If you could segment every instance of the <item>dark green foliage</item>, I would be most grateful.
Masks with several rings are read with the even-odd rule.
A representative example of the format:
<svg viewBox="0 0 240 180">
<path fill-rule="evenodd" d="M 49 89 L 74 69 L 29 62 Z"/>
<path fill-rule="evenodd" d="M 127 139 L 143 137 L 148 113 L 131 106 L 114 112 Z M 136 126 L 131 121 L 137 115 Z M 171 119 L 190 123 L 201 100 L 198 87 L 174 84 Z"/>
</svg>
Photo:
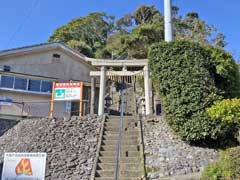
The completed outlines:
<svg viewBox="0 0 240 180">
<path fill-rule="evenodd" d="M 101 49 L 100 49 L 96 51 L 95 56 L 97 58 L 111 59 L 112 58 L 112 54 L 111 49 L 105 48 Z"/>
<path fill-rule="evenodd" d="M 84 43 L 89 47 L 90 47 L 92 52 L 95 52 L 97 49 L 105 47 L 108 36 L 113 31 L 114 27 L 113 20 L 114 22 L 114 17 L 110 16 L 107 16 L 105 13 L 101 12 L 94 12 L 96 13 L 91 13 L 88 15 L 89 16 L 76 18 L 72 20 L 67 24 L 61 27 L 56 29 L 49 39 L 50 42 L 55 41 L 61 41 L 65 43 L 69 43 L 69 41 L 79 41 Z"/>
<path fill-rule="evenodd" d="M 73 40 L 71 40 L 67 42 L 67 45 L 83 54 L 87 56 L 88 57 L 94 57 L 94 54 L 91 47 L 88 46 L 85 42 L 81 41 Z"/>
<path fill-rule="evenodd" d="M 154 18 L 154 16 L 159 15 L 160 15 L 159 11 L 153 6 L 149 6 L 143 5 L 141 6 L 135 10 L 134 14 L 135 22 L 137 25 L 142 24 L 152 23 Z"/>
<path fill-rule="evenodd" d="M 226 93 L 224 88 L 218 88 L 217 84 L 221 85 L 223 81 L 216 82 L 216 75 L 221 75 L 222 73 L 216 71 L 218 63 L 224 66 L 225 62 L 224 57 L 220 60 L 213 55 L 212 54 L 213 50 L 211 50 L 204 48 L 199 44 L 185 41 L 175 41 L 168 43 L 162 42 L 152 46 L 149 53 L 150 66 L 155 87 L 157 91 L 160 94 L 164 108 L 165 117 L 167 121 L 176 133 L 180 135 L 184 140 L 191 141 L 197 141 L 209 138 L 215 139 L 220 136 L 223 124 L 218 121 L 210 121 L 205 110 L 212 105 L 214 101 L 223 99 L 225 95 L 234 96 L 231 92 Z M 227 76 L 226 78 L 228 85 L 231 87 L 232 83 Z M 231 61 L 230 65 L 233 66 L 235 63 Z"/>
<path fill-rule="evenodd" d="M 206 167 L 201 177 L 201 180 L 239 180 L 240 178 L 240 147 L 236 147 L 238 148 L 231 148 L 221 153 L 219 161 Z"/>
<path fill-rule="evenodd" d="M 220 89 L 224 95 L 225 99 L 226 98 L 240 97 L 240 86 L 239 69 L 238 65 L 235 63 L 233 58 L 231 54 L 221 49 L 217 48 L 209 48 L 212 60 L 213 68 L 211 73 L 214 75 L 215 83 L 218 89 Z"/>
<path fill-rule="evenodd" d="M 154 6 L 141 5 L 133 12 L 128 13 L 122 17 L 115 21 L 114 17 L 106 15 L 104 12 L 95 12 L 83 17 L 75 18 L 68 23 L 56 29 L 50 37 L 48 42 L 59 41 L 72 45 L 73 48 L 90 57 L 107 58 L 120 59 L 143 58 L 147 58 L 148 50 L 153 43 L 159 42 L 164 40 L 164 18 L 160 11 Z M 213 26 L 209 26 L 205 21 L 201 20 L 198 14 L 194 12 L 187 14 L 184 18 L 178 14 L 179 8 L 175 6 L 172 7 L 173 13 L 174 39 L 180 39 L 189 40 L 200 43 L 208 47 L 212 45 L 216 47 L 224 47 L 226 44 L 224 40 L 225 36 L 217 31 Z"/>
</svg>

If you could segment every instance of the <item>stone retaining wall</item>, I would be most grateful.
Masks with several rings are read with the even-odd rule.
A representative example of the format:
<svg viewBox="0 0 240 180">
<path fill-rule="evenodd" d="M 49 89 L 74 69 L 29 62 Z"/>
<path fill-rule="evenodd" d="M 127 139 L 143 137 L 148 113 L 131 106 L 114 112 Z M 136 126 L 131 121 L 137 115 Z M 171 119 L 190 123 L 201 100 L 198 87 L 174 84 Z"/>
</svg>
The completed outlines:
<svg viewBox="0 0 240 180">
<path fill-rule="evenodd" d="M 0 164 L 3 160 L 4 152 L 47 152 L 46 180 L 54 179 L 63 180 L 73 180 L 75 179 L 88 180 L 90 176 L 96 154 L 98 140 L 101 127 L 101 119 L 97 119 L 97 117 L 89 116 L 81 119 L 77 117 L 73 117 L 69 120 L 59 120 L 53 121 L 49 119 L 44 119 L 26 120 L 22 121 L 3 135 L 0 139 Z M 1 175 L 1 167 L 0 169 L 0 177 Z"/>
<path fill-rule="evenodd" d="M 191 174 L 196 173 L 203 171 L 204 167 L 210 163 L 216 161 L 218 158 L 218 153 L 216 150 L 212 149 L 191 146 L 183 141 L 181 139 L 174 135 L 172 131 L 165 121 L 159 119 L 159 123 L 144 123 L 144 136 L 146 164 L 146 168 L 149 179 L 161 179 L 175 176 Z"/>
</svg>

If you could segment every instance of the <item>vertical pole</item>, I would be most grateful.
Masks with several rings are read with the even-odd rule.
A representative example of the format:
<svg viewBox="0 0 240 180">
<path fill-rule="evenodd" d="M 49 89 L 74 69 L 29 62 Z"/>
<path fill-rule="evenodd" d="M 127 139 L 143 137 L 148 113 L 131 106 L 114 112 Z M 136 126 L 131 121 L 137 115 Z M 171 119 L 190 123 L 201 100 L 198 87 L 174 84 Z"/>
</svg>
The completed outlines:
<svg viewBox="0 0 240 180">
<path fill-rule="evenodd" d="M 54 114 L 54 98 L 55 86 L 56 82 L 54 80 L 52 87 L 52 94 L 50 104 L 50 118 L 53 118 Z"/>
<path fill-rule="evenodd" d="M 80 82 L 80 97 L 79 110 L 79 117 L 82 117 L 83 115 L 83 82 Z"/>
<path fill-rule="evenodd" d="M 173 35 L 172 20 L 172 3 L 171 1 L 173 0 L 164 0 L 164 14 L 165 30 L 165 41 L 168 42 L 172 41 L 173 39 Z"/>
<path fill-rule="evenodd" d="M 146 115 L 149 115 L 151 113 L 150 104 L 150 89 L 149 78 L 150 80 L 149 75 L 149 71 L 148 66 L 144 66 L 144 82 L 145 98 L 145 103 Z"/>
<path fill-rule="evenodd" d="M 90 114 L 94 114 L 94 111 L 95 107 L 94 109 L 95 99 L 95 78 L 93 77 L 91 77 L 91 95 L 90 110 Z"/>
<path fill-rule="evenodd" d="M 100 116 L 102 116 L 104 113 L 104 103 L 105 89 L 106 73 L 105 68 L 103 65 L 101 68 L 100 84 L 99 99 L 98 114 Z"/>
</svg>

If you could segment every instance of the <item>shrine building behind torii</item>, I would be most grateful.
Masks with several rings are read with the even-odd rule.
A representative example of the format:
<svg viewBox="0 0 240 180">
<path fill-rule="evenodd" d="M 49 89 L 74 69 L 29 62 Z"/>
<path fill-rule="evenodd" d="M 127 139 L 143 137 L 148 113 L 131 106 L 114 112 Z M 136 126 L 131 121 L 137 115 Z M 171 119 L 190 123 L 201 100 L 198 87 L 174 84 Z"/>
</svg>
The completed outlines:
<svg viewBox="0 0 240 180">
<path fill-rule="evenodd" d="M 104 114 L 104 102 L 106 86 L 106 82 L 107 78 L 115 77 L 126 78 L 126 79 L 138 76 L 144 76 L 144 85 L 145 101 L 146 115 L 148 115 L 152 113 L 151 104 L 152 97 L 152 92 L 150 74 L 148 65 L 148 61 L 147 59 L 143 59 L 139 60 L 138 59 L 130 60 L 111 60 L 97 59 L 87 58 L 87 61 L 90 61 L 93 66 L 96 66 L 100 68 L 100 71 L 92 71 L 90 72 L 90 76 L 94 77 L 95 76 L 100 76 L 100 83 L 99 98 L 98 111 L 98 115 L 101 116 Z M 92 88 L 91 93 L 91 112 L 93 112 L 94 106 L 94 99 L 95 95 L 94 91 L 95 85 L 94 78 L 92 78 L 91 86 Z M 110 70 L 106 70 L 110 67 L 120 67 L 123 69 L 119 71 Z M 136 71 L 129 71 L 127 68 L 130 67 L 142 68 L 142 70 Z"/>
</svg>

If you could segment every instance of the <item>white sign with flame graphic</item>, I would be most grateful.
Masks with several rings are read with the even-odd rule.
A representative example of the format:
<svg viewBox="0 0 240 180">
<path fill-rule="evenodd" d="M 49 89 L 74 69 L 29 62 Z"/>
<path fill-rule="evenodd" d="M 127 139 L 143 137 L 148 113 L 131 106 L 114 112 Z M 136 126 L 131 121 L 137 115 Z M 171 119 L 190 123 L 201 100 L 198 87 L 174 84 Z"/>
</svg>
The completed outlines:
<svg viewBox="0 0 240 180">
<path fill-rule="evenodd" d="M 4 160 L 2 178 L 2 180 L 16 180 L 14 179 L 21 180 L 44 180 L 45 176 L 46 158 L 46 153 L 5 153 Z"/>
</svg>

